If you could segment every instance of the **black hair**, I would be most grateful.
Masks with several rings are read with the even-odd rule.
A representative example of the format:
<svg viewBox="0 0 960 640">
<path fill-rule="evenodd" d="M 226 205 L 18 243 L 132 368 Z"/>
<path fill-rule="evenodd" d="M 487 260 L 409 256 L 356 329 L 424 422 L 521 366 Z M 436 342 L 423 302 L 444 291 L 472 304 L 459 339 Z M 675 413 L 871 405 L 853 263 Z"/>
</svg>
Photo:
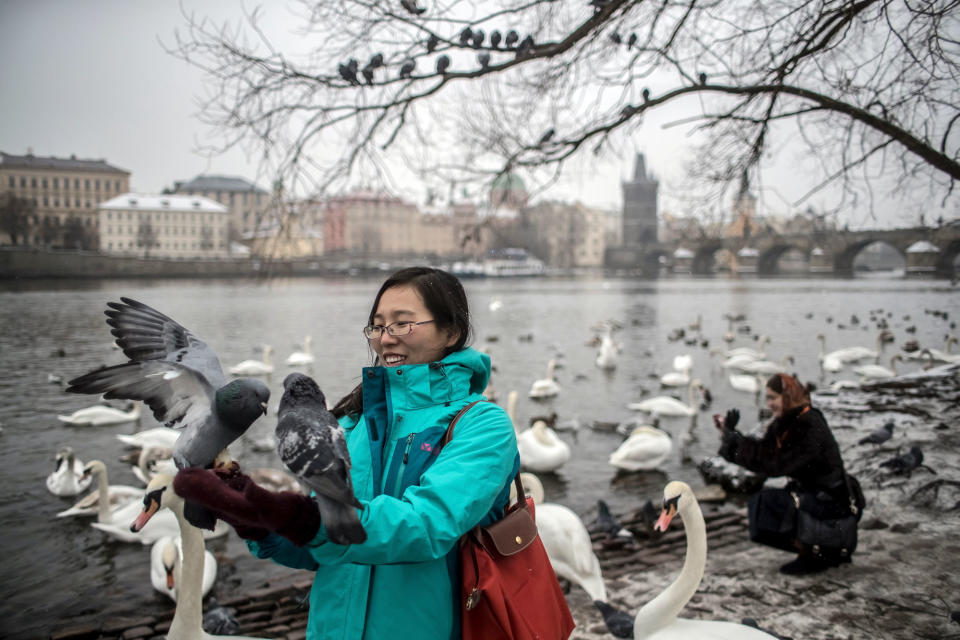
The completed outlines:
<svg viewBox="0 0 960 640">
<path fill-rule="evenodd" d="M 368 324 L 372 324 L 383 293 L 393 287 L 409 285 L 414 287 L 421 297 L 426 308 L 431 314 L 438 329 L 457 336 L 457 340 L 444 350 L 443 357 L 462 349 L 469 343 L 473 333 L 466 294 L 461 283 L 457 277 L 443 270 L 424 266 L 416 266 L 402 269 L 391 275 L 381 286 L 373 302 L 368 318 Z M 362 382 L 339 401 L 331 412 L 338 418 L 346 415 L 359 415 L 362 411 Z M 379 363 L 375 356 L 374 364 Z"/>
</svg>

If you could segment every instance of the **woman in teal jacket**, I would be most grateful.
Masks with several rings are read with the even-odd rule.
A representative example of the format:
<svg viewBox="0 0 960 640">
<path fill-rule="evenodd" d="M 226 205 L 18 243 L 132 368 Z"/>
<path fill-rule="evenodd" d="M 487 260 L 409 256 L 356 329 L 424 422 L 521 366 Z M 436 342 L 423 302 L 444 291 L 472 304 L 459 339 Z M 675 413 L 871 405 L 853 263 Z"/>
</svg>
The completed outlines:
<svg viewBox="0 0 960 640">
<path fill-rule="evenodd" d="M 363 369 L 362 382 L 332 409 L 345 433 L 352 464 L 353 491 L 363 508 L 357 512 L 368 539 L 361 544 L 341 545 L 328 541 L 322 522 L 316 529 L 316 513 L 300 514 L 268 533 L 237 527 L 253 554 L 293 568 L 316 571 L 311 594 L 307 640 L 406 638 L 446 640 L 460 637 L 458 539 L 473 527 L 501 518 L 519 462 L 514 428 L 506 412 L 493 403 L 481 402 L 470 408 L 457 424 L 454 437 L 440 452 L 439 443 L 455 414 L 481 397 L 490 376 L 490 357 L 466 346 L 471 330 L 466 296 L 458 279 L 444 271 L 416 266 L 396 272 L 379 288 L 364 331 L 376 356 L 374 366 Z M 303 544 L 302 527 L 313 536 Z M 302 509 L 315 509 L 312 502 L 304 501 Z"/>
</svg>

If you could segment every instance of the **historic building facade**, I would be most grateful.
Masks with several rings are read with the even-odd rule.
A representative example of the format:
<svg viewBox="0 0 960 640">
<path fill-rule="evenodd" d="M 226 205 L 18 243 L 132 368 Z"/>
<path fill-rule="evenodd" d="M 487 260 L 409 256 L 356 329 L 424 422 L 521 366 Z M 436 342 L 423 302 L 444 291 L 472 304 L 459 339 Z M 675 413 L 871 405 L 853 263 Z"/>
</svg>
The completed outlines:
<svg viewBox="0 0 960 640">
<path fill-rule="evenodd" d="M 101 203 L 98 210 L 101 252 L 112 254 L 175 258 L 221 258 L 229 256 L 229 213 L 228 208 L 205 197 L 168 194 L 162 195 L 126 193 Z"/>
<path fill-rule="evenodd" d="M 197 195 L 213 200 L 227 207 L 229 214 L 229 231 L 231 240 L 238 241 L 246 234 L 252 235 L 263 227 L 264 223 L 268 222 L 268 210 L 271 203 L 271 194 L 244 178 L 229 176 L 207 175 L 199 175 L 188 181 L 176 182 L 172 191 L 176 194 Z"/>
<path fill-rule="evenodd" d="M 97 220 L 97 207 L 101 202 L 129 191 L 130 172 L 111 165 L 102 159 L 80 159 L 75 156 L 67 158 L 36 156 L 29 152 L 21 156 L 0 152 L 0 199 L 14 198 L 29 205 L 21 214 L 6 210 L 0 234 L 0 243 L 14 243 L 33 246 L 96 250 L 98 237 Z"/>
</svg>

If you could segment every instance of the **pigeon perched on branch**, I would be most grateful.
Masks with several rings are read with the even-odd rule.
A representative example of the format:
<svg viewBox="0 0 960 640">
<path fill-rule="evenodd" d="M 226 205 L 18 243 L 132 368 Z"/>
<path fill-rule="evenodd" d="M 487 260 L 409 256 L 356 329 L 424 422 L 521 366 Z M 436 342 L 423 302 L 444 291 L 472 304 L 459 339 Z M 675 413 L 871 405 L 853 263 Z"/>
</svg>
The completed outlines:
<svg viewBox="0 0 960 640">
<path fill-rule="evenodd" d="M 178 468 L 209 467 L 218 455 L 245 432 L 257 418 L 266 413 L 270 391 L 262 381 L 252 378 L 240 378 L 227 382 L 216 354 L 210 347 L 173 319 L 146 305 L 130 298 L 121 297 L 121 302 L 109 302 L 105 313 L 117 343 L 130 362 L 96 370 L 70 381 L 67 391 L 72 393 L 101 394 L 107 399 L 142 400 L 149 406 L 157 420 L 166 426 L 182 429 L 173 449 L 173 458 Z M 188 504 L 186 514 L 194 525 L 212 529 L 213 522 Z"/>
<path fill-rule="evenodd" d="M 399 73 L 400 78 L 410 78 L 416 66 L 415 60 L 411 58 L 404 62 L 400 68 Z"/>
<path fill-rule="evenodd" d="M 350 472 L 351 462 L 343 431 L 336 419 L 327 409 L 324 395 L 314 380 L 300 373 L 291 373 L 284 381 L 284 393 L 280 401 L 276 431 L 277 452 L 283 463 L 298 479 L 315 492 L 313 497 L 319 509 L 321 521 L 326 528 L 329 539 L 337 544 L 353 544 L 365 542 L 366 536 L 355 508 L 363 508 L 354 496 Z"/>
<path fill-rule="evenodd" d="M 425 12 L 427 8 L 418 6 L 416 0 L 401 0 L 400 4 L 405 10 L 411 14 L 416 15 L 421 15 Z"/>
</svg>

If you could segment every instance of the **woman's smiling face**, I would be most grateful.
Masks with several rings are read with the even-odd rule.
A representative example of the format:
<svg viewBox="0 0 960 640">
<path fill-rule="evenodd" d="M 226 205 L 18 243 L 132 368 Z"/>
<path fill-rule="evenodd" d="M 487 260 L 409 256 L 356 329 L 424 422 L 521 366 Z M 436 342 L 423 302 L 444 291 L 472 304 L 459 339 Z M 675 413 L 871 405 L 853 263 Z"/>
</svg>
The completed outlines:
<svg viewBox="0 0 960 640">
<path fill-rule="evenodd" d="M 411 333 L 401 336 L 392 336 L 386 331 L 382 332 L 380 338 L 370 340 L 370 344 L 379 357 L 380 363 L 386 366 L 421 364 L 442 360 L 447 348 L 455 344 L 458 336 L 450 334 L 448 330 L 438 327 L 434 321 L 426 324 L 415 325 Z M 408 285 L 403 285 L 390 288 L 383 292 L 373 318 L 373 324 L 385 327 L 397 322 L 422 322 L 434 320 L 415 287 Z"/>
</svg>

